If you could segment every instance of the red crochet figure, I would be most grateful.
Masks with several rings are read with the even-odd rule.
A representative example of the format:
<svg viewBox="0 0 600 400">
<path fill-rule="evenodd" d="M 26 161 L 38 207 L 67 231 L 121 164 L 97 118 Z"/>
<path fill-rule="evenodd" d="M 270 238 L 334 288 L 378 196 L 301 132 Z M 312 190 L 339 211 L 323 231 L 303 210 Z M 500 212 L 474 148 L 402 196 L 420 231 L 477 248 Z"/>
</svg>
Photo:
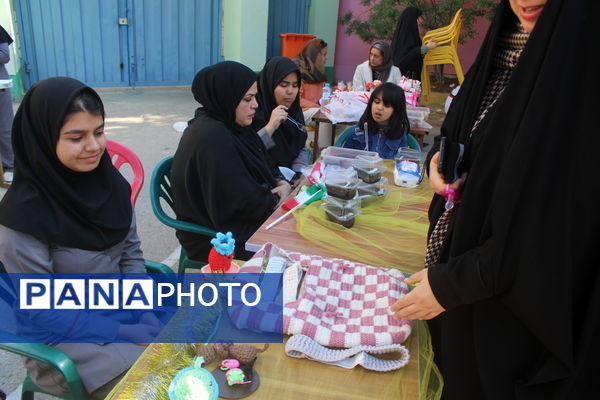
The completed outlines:
<svg viewBox="0 0 600 400">
<path fill-rule="evenodd" d="M 234 257 L 235 239 L 232 238 L 232 233 L 228 232 L 225 234 L 218 232 L 215 237 L 210 241 L 213 247 L 209 253 L 208 260 L 211 272 L 219 272 L 224 273 L 229 272 Z"/>
</svg>

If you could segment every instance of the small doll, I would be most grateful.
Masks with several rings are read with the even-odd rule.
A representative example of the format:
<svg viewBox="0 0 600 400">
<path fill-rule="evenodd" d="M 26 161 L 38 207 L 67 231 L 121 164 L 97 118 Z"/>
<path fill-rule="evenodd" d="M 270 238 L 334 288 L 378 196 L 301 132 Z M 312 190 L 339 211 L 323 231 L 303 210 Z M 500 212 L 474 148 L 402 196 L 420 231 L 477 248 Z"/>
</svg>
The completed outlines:
<svg viewBox="0 0 600 400">
<path fill-rule="evenodd" d="M 208 257 L 209 271 L 218 273 L 237 272 L 232 270 L 235 245 L 235 241 L 230 231 L 225 234 L 218 232 L 215 237 L 210 241 L 213 247 L 209 253 Z"/>
</svg>

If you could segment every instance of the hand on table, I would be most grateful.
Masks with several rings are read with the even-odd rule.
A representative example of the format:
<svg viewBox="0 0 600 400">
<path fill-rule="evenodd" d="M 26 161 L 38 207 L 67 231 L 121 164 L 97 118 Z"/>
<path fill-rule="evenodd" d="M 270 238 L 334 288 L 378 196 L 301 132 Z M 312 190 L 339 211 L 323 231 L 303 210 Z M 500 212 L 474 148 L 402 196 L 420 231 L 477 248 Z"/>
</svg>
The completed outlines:
<svg viewBox="0 0 600 400">
<path fill-rule="evenodd" d="M 432 158 L 430 162 L 429 169 L 429 182 L 430 186 L 437 194 L 441 194 L 445 189 L 447 184 L 444 180 L 444 175 L 438 172 L 438 165 L 440 154 L 440 152 L 436 152 Z M 454 189 L 456 193 L 460 193 L 460 190 L 467 176 L 466 171 L 462 176 L 451 184 L 450 183 L 450 188 Z"/>
<path fill-rule="evenodd" d="M 415 287 L 406 295 L 394 303 L 390 308 L 394 313 L 393 317 L 397 319 L 402 318 L 413 320 L 428 320 L 434 318 L 445 310 L 438 302 L 433 293 L 428 281 L 427 269 L 423 269 L 404 280 L 408 284 L 420 283 Z"/>
<path fill-rule="evenodd" d="M 287 181 L 281 179 L 275 188 L 271 189 L 271 192 L 275 195 L 279 197 L 279 201 L 276 207 L 276 209 L 280 207 L 287 198 L 291 192 L 293 190 L 292 189 L 290 185 Z"/>
<path fill-rule="evenodd" d="M 273 109 L 271 114 L 270 119 L 266 126 L 264 127 L 268 134 L 271 136 L 288 117 L 287 107 L 283 106 L 284 105 L 280 105 Z"/>
</svg>

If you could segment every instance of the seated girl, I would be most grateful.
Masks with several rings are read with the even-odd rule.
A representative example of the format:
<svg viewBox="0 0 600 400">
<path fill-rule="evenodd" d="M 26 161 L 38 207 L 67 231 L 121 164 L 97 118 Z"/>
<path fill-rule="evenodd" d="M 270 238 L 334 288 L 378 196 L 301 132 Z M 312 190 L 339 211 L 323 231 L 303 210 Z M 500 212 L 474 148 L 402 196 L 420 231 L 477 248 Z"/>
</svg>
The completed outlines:
<svg viewBox="0 0 600 400">
<path fill-rule="evenodd" d="M 398 84 L 401 78 L 401 73 L 397 66 L 393 65 L 391 46 L 385 41 L 376 41 L 371 47 L 369 51 L 369 59 L 358 65 L 355 71 L 353 79 L 353 90 L 366 90 L 367 84 L 375 80 L 383 82 L 390 82 Z"/>
<path fill-rule="evenodd" d="M 300 73 L 298 67 L 288 58 L 277 56 L 271 58 L 265 65 L 258 79 L 258 91 L 257 98 L 259 104 L 252 125 L 258 132 L 266 147 L 269 155 L 276 165 L 291 169 L 299 176 L 301 169 L 309 164 L 310 154 L 306 146 L 307 135 L 298 94 L 300 86 Z"/>
<path fill-rule="evenodd" d="M 268 157 L 264 144 L 251 126 L 257 107 L 257 76 L 251 69 L 237 62 L 225 61 L 205 68 L 198 72 L 192 83 L 192 92 L 196 100 L 201 104 L 183 134 L 174 157 L 171 174 L 172 193 L 177 219 L 194 223 L 222 232 L 232 232 L 236 242 L 235 259 L 247 259 L 252 255 L 244 250 L 246 240 L 251 236 L 289 194 L 292 189 Z M 191 259 L 205 262 L 211 248 L 210 237 L 177 230 L 177 237 Z"/>
<path fill-rule="evenodd" d="M 50 78 L 34 84 L 25 95 L 15 116 L 12 133 L 15 158 L 18 167 L 11 186 L 0 203 L 0 259 L 9 273 L 145 273 L 145 268 L 130 198 L 130 185 L 113 166 L 105 149 L 104 110 L 101 100 L 94 90 L 71 78 Z M 64 326 L 48 327 L 50 335 L 64 335 L 64 327 L 77 323 L 77 332 L 92 331 L 106 344 L 82 343 L 60 343 L 52 345 L 64 352 L 74 361 L 85 389 L 92 398 L 104 398 L 140 355 L 144 347 L 128 343 L 110 343 L 118 339 L 129 340 L 133 331 L 151 341 L 155 326 L 161 325 L 153 314 L 145 313 L 139 319 L 140 323 L 126 324 L 104 317 L 93 317 L 83 311 L 74 322 L 63 320 Z M 34 382 L 46 391 L 63 397 L 68 391 L 64 378 L 57 370 L 28 358 L 25 362 Z"/>
<path fill-rule="evenodd" d="M 407 134 L 410 127 L 406 110 L 406 103 L 403 89 L 393 83 L 383 83 L 374 90 L 371 94 L 369 102 L 357 126 L 350 128 L 354 130 L 344 143 L 342 147 L 364 150 L 375 151 L 379 153 L 380 157 L 393 160 L 399 148 L 407 146 Z M 369 139 L 365 138 L 364 127 L 366 121 Z"/>
</svg>

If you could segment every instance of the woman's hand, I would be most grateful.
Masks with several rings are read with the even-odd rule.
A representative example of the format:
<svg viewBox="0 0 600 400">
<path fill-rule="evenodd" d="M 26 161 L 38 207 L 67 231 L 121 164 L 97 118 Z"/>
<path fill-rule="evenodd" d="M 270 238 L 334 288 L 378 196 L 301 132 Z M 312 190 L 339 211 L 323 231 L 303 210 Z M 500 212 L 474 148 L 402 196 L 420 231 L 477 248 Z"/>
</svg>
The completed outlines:
<svg viewBox="0 0 600 400">
<path fill-rule="evenodd" d="M 428 281 L 427 269 L 423 269 L 404 280 L 408 284 L 413 284 L 418 283 L 418 286 L 414 287 L 409 293 L 394 303 L 390 308 L 394 312 L 393 317 L 397 319 L 402 318 L 413 320 L 428 320 L 434 318 L 445 310 L 438 302 L 433 293 Z"/>
<path fill-rule="evenodd" d="M 292 189 L 290 185 L 287 181 L 283 180 L 280 180 L 276 187 L 271 190 L 271 192 L 275 195 L 279 197 L 279 201 L 276 207 L 276 209 L 286 200 L 290 193 L 291 193 Z"/>
<path fill-rule="evenodd" d="M 270 119 L 266 126 L 264 127 L 268 134 L 272 136 L 274 132 L 278 129 L 282 122 L 286 120 L 288 115 L 287 107 L 280 105 L 272 110 Z"/>
<path fill-rule="evenodd" d="M 443 174 L 439 173 L 438 168 L 438 164 L 440 155 L 439 151 L 435 153 L 430 162 L 429 169 L 429 182 L 430 186 L 436 193 L 441 195 L 446 188 L 447 184 L 444 180 Z M 464 172 L 462 176 L 451 184 L 450 183 L 450 188 L 454 189 L 458 193 L 460 193 L 460 189 L 464 183 L 468 173 Z"/>
<path fill-rule="evenodd" d="M 437 45 L 437 44 L 438 43 L 431 41 L 427 43 L 426 42 L 426 46 L 427 46 L 429 50 L 433 49 L 438 46 Z"/>
</svg>

